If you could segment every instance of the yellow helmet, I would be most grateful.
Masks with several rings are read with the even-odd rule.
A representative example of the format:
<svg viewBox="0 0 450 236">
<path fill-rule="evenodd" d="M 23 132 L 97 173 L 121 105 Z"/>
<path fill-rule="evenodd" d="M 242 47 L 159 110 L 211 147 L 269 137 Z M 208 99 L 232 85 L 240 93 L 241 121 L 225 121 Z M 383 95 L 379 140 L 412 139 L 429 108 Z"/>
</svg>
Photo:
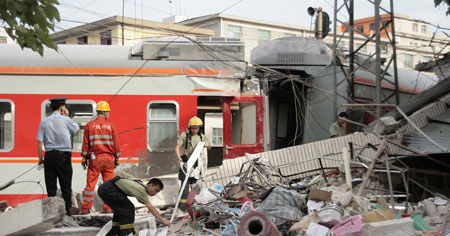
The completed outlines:
<svg viewBox="0 0 450 236">
<path fill-rule="evenodd" d="M 108 103 L 105 101 L 99 101 L 97 104 L 96 111 L 104 111 L 102 112 L 110 111 L 110 107 Z"/>
<path fill-rule="evenodd" d="M 203 126 L 203 122 L 202 121 L 199 117 L 195 116 L 191 118 L 188 124 L 188 128 L 195 127 L 199 127 Z"/>
</svg>

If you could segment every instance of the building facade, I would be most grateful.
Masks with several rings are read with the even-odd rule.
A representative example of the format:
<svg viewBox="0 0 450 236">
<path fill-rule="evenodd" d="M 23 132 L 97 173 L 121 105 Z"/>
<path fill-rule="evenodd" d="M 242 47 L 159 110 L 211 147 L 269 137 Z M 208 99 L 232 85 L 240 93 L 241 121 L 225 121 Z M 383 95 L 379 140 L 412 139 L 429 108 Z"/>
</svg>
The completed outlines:
<svg viewBox="0 0 450 236">
<path fill-rule="evenodd" d="M 194 28 L 186 26 L 133 18 L 117 16 L 107 18 L 52 34 L 52 36 L 57 44 L 104 45 L 134 45 L 147 37 L 158 36 L 171 36 L 176 35 L 199 36 L 213 36 L 214 32 L 211 30 L 200 28 Z"/>
<path fill-rule="evenodd" d="M 294 36 L 303 37 L 307 37 L 311 36 L 311 31 L 305 27 L 301 27 L 293 25 L 276 23 L 237 16 L 222 14 L 213 14 L 190 19 L 181 22 L 177 22 L 177 24 L 188 26 L 213 30 L 215 35 L 216 36 L 232 38 L 239 38 L 243 40 L 245 44 L 245 57 L 246 61 L 250 61 L 250 56 L 251 50 L 263 42 L 278 38 Z"/>
<path fill-rule="evenodd" d="M 3 27 L 0 27 L 0 44 L 13 43 L 15 43 L 15 41 L 11 39 Z"/>
<path fill-rule="evenodd" d="M 251 50 L 261 43 L 265 41 L 283 37 L 295 36 L 304 37 L 314 37 L 314 32 L 306 27 L 301 27 L 293 25 L 270 22 L 224 14 L 216 14 L 198 17 L 176 23 L 187 26 L 199 27 L 213 30 L 215 35 L 222 37 L 241 38 L 244 42 L 246 47 L 245 54 L 246 61 L 249 61 Z M 430 25 L 422 21 L 409 19 L 409 16 L 395 15 L 397 62 L 399 68 L 413 69 L 414 65 L 418 63 L 431 60 L 447 43 L 444 37 L 439 35 L 434 36 L 430 31 Z M 355 49 L 363 45 L 367 37 L 375 33 L 373 25 L 374 17 L 355 20 L 355 29 L 365 34 L 364 36 L 355 33 L 354 40 L 354 45 Z M 388 35 L 391 31 L 391 27 L 387 26 L 387 32 L 382 33 L 380 49 L 381 49 L 381 57 L 388 58 L 392 55 L 393 51 L 389 44 Z M 345 27 L 341 26 L 338 29 L 338 36 L 339 40 L 336 46 L 345 50 L 349 47 L 349 34 L 345 31 Z M 369 55 L 375 53 L 376 48 L 374 42 L 369 42 L 361 48 L 360 53 Z M 331 46 L 333 43 L 333 32 L 331 32 L 322 40 Z M 381 15 L 384 24 L 388 21 L 389 15 Z M 445 54 L 445 51 L 440 53 Z"/>
<path fill-rule="evenodd" d="M 394 16 L 397 51 L 397 57 L 398 67 L 403 68 L 413 69 L 416 64 L 432 60 L 435 56 L 439 57 L 445 54 L 449 50 L 440 51 L 445 47 L 448 42 L 448 38 L 441 35 L 434 35 L 431 31 L 432 26 L 428 23 L 422 20 L 412 19 L 408 16 L 399 14 L 395 14 Z M 362 38 L 364 41 L 364 36 L 358 35 L 360 33 L 366 36 L 371 36 L 375 34 L 375 17 L 368 17 L 355 20 L 354 21 L 355 36 L 360 39 L 355 41 L 355 50 L 358 46 L 358 41 Z M 389 44 L 388 37 L 392 38 L 392 28 L 389 23 L 391 16 L 388 14 L 381 15 L 380 30 L 382 26 L 386 25 L 386 29 L 380 32 L 380 36 L 382 43 L 381 48 L 382 57 L 390 56 L 392 53 L 392 49 Z M 376 49 L 374 43 L 369 43 L 363 50 L 363 52 L 374 53 Z M 347 35 L 346 26 L 343 25 L 338 27 L 338 33 Z"/>
</svg>

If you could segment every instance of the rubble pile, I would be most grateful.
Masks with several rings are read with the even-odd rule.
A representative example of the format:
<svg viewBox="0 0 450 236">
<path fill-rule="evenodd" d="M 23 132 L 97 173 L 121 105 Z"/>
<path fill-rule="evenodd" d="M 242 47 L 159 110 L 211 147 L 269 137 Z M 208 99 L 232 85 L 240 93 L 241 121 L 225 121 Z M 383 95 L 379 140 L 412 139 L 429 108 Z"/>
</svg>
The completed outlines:
<svg viewBox="0 0 450 236">
<path fill-rule="evenodd" d="M 426 199 L 420 203 L 420 210 L 417 214 L 421 214 L 425 222 L 429 224 L 433 230 L 432 231 L 446 232 L 450 232 L 450 202 L 438 197 Z"/>
<path fill-rule="evenodd" d="M 317 170 L 290 179 L 282 175 L 280 171 L 263 158 L 253 155 L 246 155 L 247 161 L 242 164 L 239 173 L 231 179 L 227 185 L 198 183 L 192 189 L 185 203 L 185 212 L 167 205 L 165 211 L 160 214 L 167 218 L 173 215 L 172 225 L 168 228 L 158 227 L 153 216 L 144 208 L 136 210 L 135 229 L 141 230 L 139 235 L 191 235 L 266 236 L 285 235 L 289 236 L 364 235 L 450 235 L 450 199 L 441 194 L 433 194 L 437 197 L 425 199 L 419 202 L 408 201 L 410 195 L 404 174 L 408 169 L 407 165 L 402 168 L 391 164 L 383 142 L 378 148 L 373 160 L 355 157 L 351 159 L 344 158 L 335 168 Z M 37 235 L 63 234 L 72 235 L 104 235 L 111 226 L 111 214 L 93 213 L 89 215 L 80 215 L 72 216 L 73 222 L 67 219 L 53 222 L 55 228 Z M 398 184 L 405 189 L 394 189 L 391 173 L 401 177 L 394 180 Z M 102 204 L 96 202 L 100 210 Z"/>
<path fill-rule="evenodd" d="M 449 202 L 440 198 L 427 199 L 416 204 L 400 198 L 391 203 L 393 196 L 389 196 L 389 188 L 375 175 L 370 175 L 369 170 L 363 173 L 352 165 L 350 184 L 346 183 L 346 177 L 344 172 L 338 169 L 307 177 L 300 178 L 295 182 L 282 177 L 268 162 L 259 158 L 248 158 L 237 175 L 225 187 L 215 184 L 211 187 L 201 189 L 199 193 L 192 190 L 186 204 L 186 209 L 190 215 L 177 217 L 169 231 L 169 235 L 225 235 L 236 236 L 303 235 L 311 236 L 332 235 L 448 235 L 450 231 Z M 373 170 L 387 166 L 379 162 L 373 165 Z M 366 161 L 365 165 L 369 167 L 372 163 Z"/>
</svg>

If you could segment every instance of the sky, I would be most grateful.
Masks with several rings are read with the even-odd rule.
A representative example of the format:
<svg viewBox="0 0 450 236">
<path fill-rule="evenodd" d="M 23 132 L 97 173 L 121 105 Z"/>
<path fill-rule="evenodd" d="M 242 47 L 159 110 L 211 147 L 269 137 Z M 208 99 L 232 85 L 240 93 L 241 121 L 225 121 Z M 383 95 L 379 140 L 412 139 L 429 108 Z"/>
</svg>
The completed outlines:
<svg viewBox="0 0 450 236">
<path fill-rule="evenodd" d="M 58 8 L 62 21 L 57 24 L 56 32 L 58 31 L 80 25 L 83 22 L 90 22 L 102 19 L 109 16 L 118 15 L 122 15 L 122 7 L 124 3 L 125 16 L 131 17 L 142 18 L 155 21 L 162 21 L 162 19 L 173 15 L 183 15 L 191 18 L 210 14 L 221 13 L 228 14 L 274 22 L 285 23 L 302 27 L 311 27 L 311 18 L 307 13 L 307 7 L 320 7 L 333 18 L 334 0 L 213 0 L 79 0 L 75 1 L 61 0 Z M 447 8 L 446 4 L 435 8 L 433 0 L 394 0 L 394 13 L 407 15 L 414 19 L 419 19 L 430 23 L 433 25 L 447 28 L 446 33 L 450 35 L 450 16 L 445 15 Z M 373 4 L 366 0 L 355 0 L 355 19 L 373 16 L 374 12 Z M 348 21 L 348 15 L 344 8 L 338 12 L 338 19 L 342 21 Z M 382 0 L 380 5 L 386 9 L 390 9 L 388 0 Z M 341 6 L 344 0 L 337 0 L 338 5 Z M 436 27 L 430 27 L 431 32 L 435 31 Z M 380 14 L 384 14 L 384 10 L 380 10 Z"/>
</svg>

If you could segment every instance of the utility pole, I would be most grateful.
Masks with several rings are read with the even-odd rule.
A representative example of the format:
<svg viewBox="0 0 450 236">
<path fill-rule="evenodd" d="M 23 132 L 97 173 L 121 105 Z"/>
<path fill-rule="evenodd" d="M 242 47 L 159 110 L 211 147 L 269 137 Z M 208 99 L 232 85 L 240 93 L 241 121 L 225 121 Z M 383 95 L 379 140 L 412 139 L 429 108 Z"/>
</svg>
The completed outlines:
<svg viewBox="0 0 450 236">
<path fill-rule="evenodd" d="M 323 39 L 323 15 L 322 8 L 319 7 L 318 10 L 318 21 L 317 21 L 318 23 L 317 28 L 318 38 L 319 40 Z"/>
<path fill-rule="evenodd" d="M 375 71 L 376 79 L 376 87 L 374 99 L 374 103 L 376 104 L 380 104 L 381 82 L 381 73 L 380 42 L 380 17 L 379 13 L 380 5 L 380 0 L 375 0 L 374 5 L 375 3 L 375 26 L 376 36 L 375 34 L 376 40 L 375 39 L 376 45 L 376 61 L 375 65 L 376 65 Z M 376 110 L 376 119 L 380 118 L 381 114 L 381 107 L 377 105 Z"/>
<path fill-rule="evenodd" d="M 334 122 L 337 116 L 337 65 L 337 59 L 338 61 L 337 54 L 337 41 L 336 37 L 337 27 L 337 13 L 336 15 L 337 9 L 337 0 L 334 0 L 334 9 L 333 28 L 333 34 L 334 32 L 333 41 L 333 54 L 332 58 L 333 68 L 333 110 L 332 119 Z"/>
<path fill-rule="evenodd" d="M 122 47 L 124 44 L 124 8 L 125 0 L 123 0 L 122 15 L 122 21 L 121 25 L 122 31 Z"/>
</svg>

